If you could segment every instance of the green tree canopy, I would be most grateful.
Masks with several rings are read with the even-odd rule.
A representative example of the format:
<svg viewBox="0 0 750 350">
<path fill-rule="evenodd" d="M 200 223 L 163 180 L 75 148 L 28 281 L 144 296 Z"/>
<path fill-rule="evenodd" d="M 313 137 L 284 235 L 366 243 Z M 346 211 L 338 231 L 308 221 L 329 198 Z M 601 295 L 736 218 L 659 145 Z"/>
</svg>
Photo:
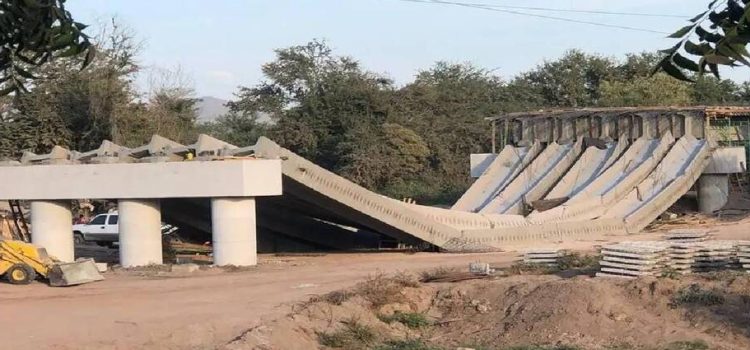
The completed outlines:
<svg viewBox="0 0 750 350">
<path fill-rule="evenodd" d="M 70 57 L 86 53 L 82 63 L 83 68 L 92 61 L 95 53 L 87 35 L 82 32 L 87 26 L 75 21 L 72 16 L 65 8 L 65 0 L 3 0 L 0 4 L 0 77 L 0 95 L 6 95 L 14 91 L 27 91 L 27 81 L 36 78 L 31 68 L 38 67 L 58 57 Z"/>
<path fill-rule="evenodd" d="M 674 77 L 681 80 L 692 81 L 694 74 L 700 75 L 709 70 L 715 77 L 719 78 L 719 65 L 730 66 L 745 65 L 750 66 L 750 54 L 746 48 L 750 40 L 750 7 L 747 0 L 713 0 L 708 5 L 708 10 L 700 13 L 691 19 L 689 24 L 681 28 L 668 37 L 679 40 L 676 44 L 670 48 L 663 50 L 664 57 L 654 68 L 655 72 L 661 70 Z"/>
</svg>

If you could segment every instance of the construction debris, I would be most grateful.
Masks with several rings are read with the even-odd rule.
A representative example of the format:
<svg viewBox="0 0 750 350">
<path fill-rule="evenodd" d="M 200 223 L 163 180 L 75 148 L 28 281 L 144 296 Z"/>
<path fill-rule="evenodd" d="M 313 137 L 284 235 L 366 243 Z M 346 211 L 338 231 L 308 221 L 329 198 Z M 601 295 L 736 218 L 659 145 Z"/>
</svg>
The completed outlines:
<svg viewBox="0 0 750 350">
<path fill-rule="evenodd" d="M 595 275 L 599 276 L 633 278 L 641 276 L 659 276 L 666 273 L 673 273 L 682 274 L 708 272 L 742 267 L 750 270 L 750 241 L 718 241 L 675 242 L 669 241 L 649 241 L 623 242 L 602 247 L 601 271 Z"/>
</svg>

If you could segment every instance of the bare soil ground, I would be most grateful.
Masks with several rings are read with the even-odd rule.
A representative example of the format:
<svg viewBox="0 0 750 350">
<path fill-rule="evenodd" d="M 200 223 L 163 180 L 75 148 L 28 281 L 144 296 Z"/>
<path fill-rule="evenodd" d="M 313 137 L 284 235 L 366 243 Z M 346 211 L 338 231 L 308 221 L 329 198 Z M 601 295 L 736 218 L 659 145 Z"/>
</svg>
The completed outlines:
<svg viewBox="0 0 750 350">
<path fill-rule="evenodd" d="M 750 304 L 750 277 L 745 273 L 724 273 L 698 277 L 694 276 L 679 279 L 645 278 L 634 280 L 607 279 L 582 276 L 567 278 L 552 275 L 507 277 L 489 281 L 478 280 L 452 284 L 413 284 L 402 279 L 375 278 L 360 284 L 354 288 L 301 304 L 298 311 L 271 323 L 254 328 L 227 345 L 226 349 L 326 349 L 330 347 L 346 349 L 452 349 L 461 348 L 502 349 L 513 346 L 563 345 L 583 349 L 657 349 L 686 341 L 713 349 L 750 349 Z"/>
<path fill-rule="evenodd" d="M 456 266 L 465 269 L 469 262 L 481 261 L 500 266 L 509 266 L 518 254 L 514 252 L 480 254 L 396 253 L 349 254 L 329 254 L 324 256 L 260 257 L 261 264 L 257 268 L 232 270 L 205 269 L 186 276 L 155 270 L 109 272 L 105 281 L 71 288 L 51 288 L 40 282 L 25 287 L 0 283 L 0 319 L 1 349 L 211 349 L 227 347 L 250 348 L 249 334 L 299 311 L 298 305 L 310 297 L 349 287 L 379 272 L 388 274 L 403 271 L 417 272 L 443 266 Z M 679 288 L 683 282 L 660 281 L 652 288 L 648 281 L 628 282 L 595 279 L 523 276 L 496 281 L 463 282 L 466 290 L 461 298 L 475 300 L 495 311 L 479 314 L 475 321 L 466 319 L 460 328 L 469 331 L 474 321 L 479 339 L 490 340 L 507 327 L 515 336 L 502 341 L 526 341 L 519 334 L 528 334 L 529 340 L 537 334 L 563 340 L 576 338 L 580 332 L 586 341 L 595 344 L 600 335 L 587 333 L 590 328 L 608 328 L 619 323 L 629 325 L 623 336 L 638 339 L 673 339 L 696 336 L 728 349 L 750 347 L 732 317 L 710 322 L 711 310 L 699 315 L 698 326 L 691 327 L 684 310 L 667 309 L 663 304 L 666 299 L 649 295 Z M 717 239 L 750 239 L 750 218 L 726 223 L 706 222 L 702 224 L 714 228 Z M 636 236 L 612 237 L 596 241 L 565 242 L 562 247 L 584 251 L 609 241 L 637 239 L 655 239 L 659 235 L 651 233 Z M 558 331 L 541 332 L 562 319 L 534 316 L 545 312 L 568 316 L 565 320 L 587 319 L 573 322 Z M 438 302 L 437 292 L 450 294 L 451 287 L 430 286 L 416 293 L 429 295 L 425 300 Z M 448 345 L 475 336 L 470 334 L 452 334 L 437 345 Z M 431 320 L 449 320 L 455 309 L 445 305 Z M 739 297 L 731 294 L 727 305 L 738 306 Z M 556 299 L 556 290 L 570 291 L 565 298 Z M 586 295 L 586 299 L 570 299 L 576 290 Z M 545 297 L 544 302 L 532 308 L 531 299 Z M 590 311 L 598 308 L 608 311 L 592 316 Z M 711 334 L 710 327 L 716 327 L 726 333 Z M 601 339 L 610 339 L 614 333 L 605 333 Z M 517 300 L 517 306 L 507 304 L 508 300 Z M 497 288 L 497 294 L 482 294 Z M 727 284 L 716 288 L 735 288 Z M 624 302 L 632 304 L 627 307 L 618 305 Z M 750 320 L 737 318 L 746 324 Z"/>
</svg>

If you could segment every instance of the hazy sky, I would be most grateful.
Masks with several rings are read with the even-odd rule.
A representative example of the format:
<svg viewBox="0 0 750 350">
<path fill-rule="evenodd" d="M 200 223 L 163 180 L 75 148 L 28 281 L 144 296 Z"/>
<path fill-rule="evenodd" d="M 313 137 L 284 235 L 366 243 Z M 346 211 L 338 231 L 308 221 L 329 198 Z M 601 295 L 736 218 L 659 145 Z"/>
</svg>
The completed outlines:
<svg viewBox="0 0 750 350">
<path fill-rule="evenodd" d="M 114 16 L 135 30 L 145 45 L 139 61 L 143 66 L 170 68 L 179 66 L 193 79 L 197 96 L 209 95 L 229 99 L 239 85 L 253 85 L 262 79 L 260 66 L 274 58 L 273 49 L 305 43 L 314 38 L 325 39 L 339 53 L 355 57 L 369 70 L 386 74 L 401 84 L 410 81 L 415 73 L 439 60 L 474 63 L 507 78 L 535 66 L 544 60 L 558 57 L 567 49 L 577 48 L 609 56 L 622 57 L 624 53 L 665 48 L 674 42 L 663 34 L 604 27 L 449 5 L 416 3 L 401 0 L 140 0 L 74 0 L 67 2 L 68 8 L 80 22 L 92 23 Z M 704 10 L 708 0 L 453 0 L 457 2 L 579 10 L 593 10 L 676 15 L 688 18 Z M 646 17 L 523 10 L 514 11 L 640 28 L 671 33 L 686 23 L 682 18 Z M 740 81 L 750 77 L 750 67 L 726 70 L 724 75 Z"/>
</svg>

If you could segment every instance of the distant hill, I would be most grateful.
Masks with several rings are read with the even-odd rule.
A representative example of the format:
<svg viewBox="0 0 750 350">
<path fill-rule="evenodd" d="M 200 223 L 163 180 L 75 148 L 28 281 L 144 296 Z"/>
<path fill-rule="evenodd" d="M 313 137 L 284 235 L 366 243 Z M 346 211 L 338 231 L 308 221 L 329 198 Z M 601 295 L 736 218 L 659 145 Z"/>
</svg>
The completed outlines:
<svg viewBox="0 0 750 350">
<path fill-rule="evenodd" d="M 196 108 L 198 116 L 197 121 L 200 122 L 207 122 L 216 120 L 219 117 L 229 112 L 229 108 L 226 106 L 227 100 L 225 100 L 209 96 L 206 96 L 197 98 Z M 268 113 L 258 112 L 257 116 L 259 122 L 274 124 L 271 117 Z"/>
<path fill-rule="evenodd" d="M 209 96 L 205 96 L 203 97 L 199 97 L 196 105 L 198 117 L 198 122 L 205 122 L 212 121 L 221 116 L 227 113 L 230 109 L 225 104 L 229 101 Z"/>
</svg>

